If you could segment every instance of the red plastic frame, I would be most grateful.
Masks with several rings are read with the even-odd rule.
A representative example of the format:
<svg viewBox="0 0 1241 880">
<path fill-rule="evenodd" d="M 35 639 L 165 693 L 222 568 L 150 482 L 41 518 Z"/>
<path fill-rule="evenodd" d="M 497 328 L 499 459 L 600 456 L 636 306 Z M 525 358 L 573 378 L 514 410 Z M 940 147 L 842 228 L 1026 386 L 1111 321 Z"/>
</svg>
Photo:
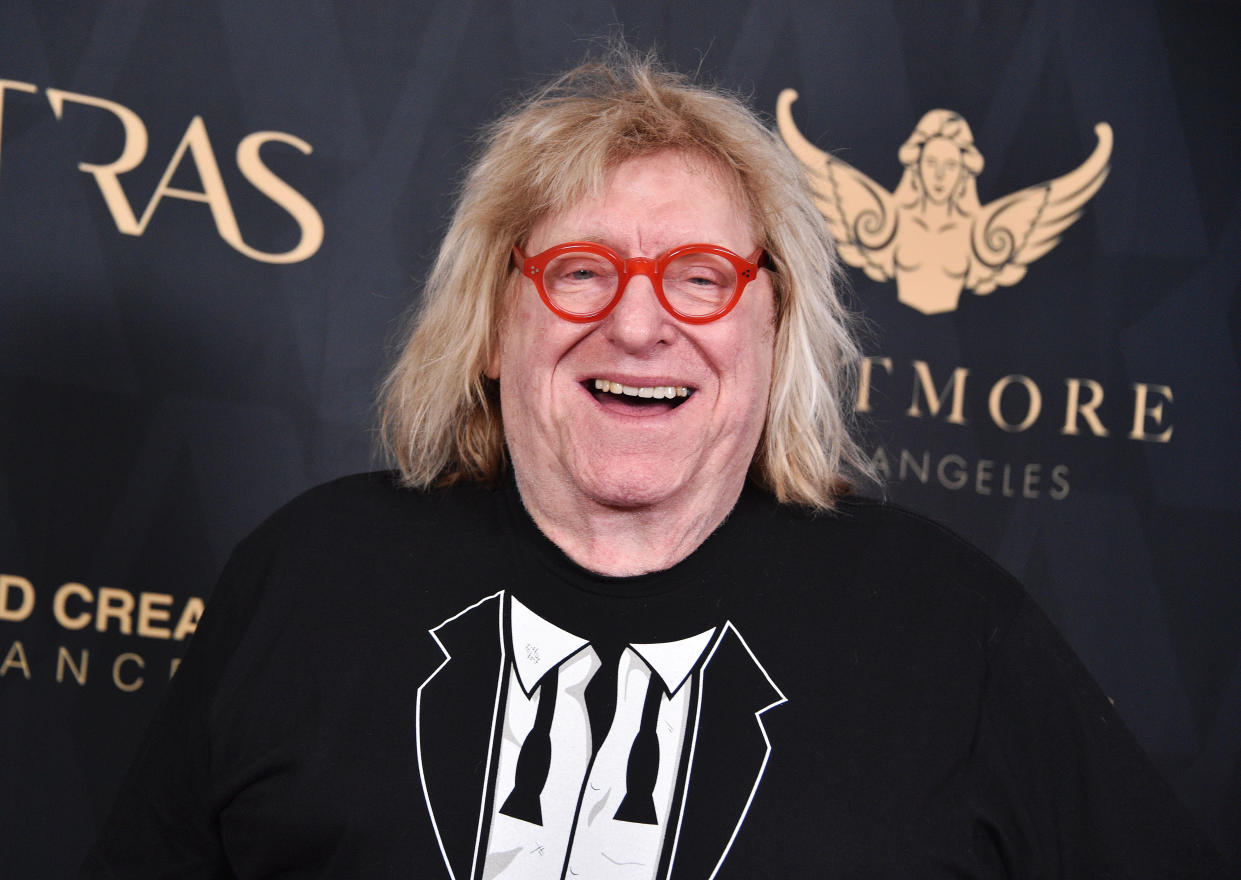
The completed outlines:
<svg viewBox="0 0 1241 880">
<path fill-rule="evenodd" d="M 756 278 L 764 256 L 761 247 L 748 259 L 720 246 L 708 244 L 686 244 L 670 250 L 655 258 L 637 257 L 626 260 L 604 245 L 590 242 L 566 242 L 552 247 L 536 255 L 526 257 L 518 247 L 513 248 L 514 261 L 525 276 L 532 280 L 544 304 L 561 319 L 576 323 L 589 323 L 604 319 L 618 304 L 631 278 L 637 275 L 644 275 L 650 278 L 658 300 L 666 311 L 682 322 L 693 324 L 706 324 L 722 318 L 734 308 L 748 283 Z M 721 309 L 706 316 L 689 316 L 676 311 L 666 298 L 662 284 L 662 273 L 671 261 L 689 251 L 710 253 L 728 260 L 737 271 L 738 283 L 733 295 Z M 605 258 L 616 268 L 618 275 L 617 293 L 603 308 L 586 315 L 571 313 L 557 307 L 548 295 L 543 283 L 543 273 L 550 260 L 571 251 L 585 251 Z"/>
</svg>

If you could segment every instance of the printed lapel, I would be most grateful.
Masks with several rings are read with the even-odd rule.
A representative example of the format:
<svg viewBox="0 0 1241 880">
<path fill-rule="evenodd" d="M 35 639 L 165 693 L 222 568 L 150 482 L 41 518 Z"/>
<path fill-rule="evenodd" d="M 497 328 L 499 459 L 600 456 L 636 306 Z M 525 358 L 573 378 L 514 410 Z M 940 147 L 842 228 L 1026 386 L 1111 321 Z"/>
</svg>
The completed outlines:
<svg viewBox="0 0 1241 880">
<path fill-rule="evenodd" d="M 670 861 L 671 873 L 659 872 L 670 880 L 710 880 L 720 871 L 757 795 L 772 747 L 761 716 L 786 700 L 733 625 L 727 622 L 699 673 L 697 703 L 698 721 L 688 744 L 688 779 L 684 788 L 682 814 L 671 845 L 665 847 L 665 861 Z"/>
<path fill-rule="evenodd" d="M 419 770 L 429 815 L 447 868 L 453 880 L 471 880 L 481 832 L 481 817 L 490 814 L 493 733 L 503 697 L 507 675 L 501 592 L 485 598 L 429 631 L 443 654 L 443 662 L 430 673 L 417 692 L 416 730 Z"/>
</svg>

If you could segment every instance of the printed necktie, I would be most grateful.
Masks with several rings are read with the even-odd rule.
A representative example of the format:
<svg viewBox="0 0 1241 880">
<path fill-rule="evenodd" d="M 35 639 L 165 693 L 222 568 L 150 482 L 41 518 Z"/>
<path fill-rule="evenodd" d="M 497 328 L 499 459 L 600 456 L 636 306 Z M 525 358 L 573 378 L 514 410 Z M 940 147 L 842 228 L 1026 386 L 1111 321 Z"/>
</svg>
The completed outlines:
<svg viewBox="0 0 1241 880">
<path fill-rule="evenodd" d="M 534 724 L 523 743 L 516 762 L 514 787 L 500 810 L 501 814 L 538 825 L 542 824 L 540 797 L 546 782 L 552 759 L 550 733 L 558 689 L 558 667 L 546 673 L 539 686 L 539 703 Z M 614 817 L 617 821 L 657 825 L 653 794 L 659 764 L 659 747 L 656 727 L 663 688 L 660 678 L 652 671 L 643 705 L 640 728 L 631 748 L 626 769 L 626 793 Z M 615 719 L 617 699 L 619 662 L 628 644 L 598 640 L 590 644 L 602 663 L 586 686 L 584 695 L 591 736 L 591 767 Z"/>
<path fill-rule="evenodd" d="M 592 763 L 605 739 L 614 719 L 617 700 L 619 661 L 626 648 L 627 643 L 607 642 L 596 640 L 590 645 L 601 660 L 601 665 L 587 685 L 584 695 L 590 727 L 592 748 L 591 755 Z"/>
<path fill-rule="evenodd" d="M 523 743 L 516 763 L 514 787 L 500 810 L 501 814 L 542 826 L 540 797 L 546 781 L 551 759 L 551 747 L 550 732 L 558 688 L 559 667 L 555 667 L 544 676 L 539 686 L 539 703 L 534 724 Z"/>
</svg>

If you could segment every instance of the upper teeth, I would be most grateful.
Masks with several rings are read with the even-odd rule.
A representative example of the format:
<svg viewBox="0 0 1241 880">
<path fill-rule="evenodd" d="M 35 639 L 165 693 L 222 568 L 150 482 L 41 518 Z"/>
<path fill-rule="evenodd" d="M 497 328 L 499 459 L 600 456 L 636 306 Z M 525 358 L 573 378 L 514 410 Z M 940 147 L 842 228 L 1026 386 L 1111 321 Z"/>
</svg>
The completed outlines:
<svg viewBox="0 0 1241 880">
<path fill-rule="evenodd" d="M 684 386 L 646 386 L 640 387 L 630 386 L 604 379 L 595 379 L 594 382 L 596 390 L 645 398 L 668 399 L 676 397 L 688 397 L 689 389 Z"/>
</svg>

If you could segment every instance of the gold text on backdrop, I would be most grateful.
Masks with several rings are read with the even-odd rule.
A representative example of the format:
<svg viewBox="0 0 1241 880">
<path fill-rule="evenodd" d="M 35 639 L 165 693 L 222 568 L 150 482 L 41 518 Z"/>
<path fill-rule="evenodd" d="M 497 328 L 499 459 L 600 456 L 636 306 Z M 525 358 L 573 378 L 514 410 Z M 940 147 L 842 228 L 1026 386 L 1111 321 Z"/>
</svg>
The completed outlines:
<svg viewBox="0 0 1241 880">
<path fill-rule="evenodd" d="M 146 126 L 138 114 L 128 107 L 107 99 L 48 87 L 45 92 L 55 118 L 61 121 L 68 105 L 78 105 L 108 112 L 120 122 L 125 137 L 120 156 L 107 163 L 80 162 L 77 169 L 92 176 L 120 233 L 141 237 L 164 197 L 207 204 L 220 237 L 237 251 L 250 258 L 264 263 L 285 264 L 306 260 L 317 252 L 324 241 L 324 224 L 317 210 L 304 196 L 269 169 L 260 156 L 260 148 L 271 142 L 285 143 L 307 156 L 313 151 L 309 143 L 291 134 L 278 131 L 257 131 L 243 137 L 236 148 L 235 159 L 239 171 L 253 187 L 289 214 L 301 230 L 297 244 L 285 252 L 266 252 L 250 246 L 243 239 L 203 118 L 197 115 L 191 119 L 156 188 L 139 217 L 122 188 L 120 176 L 137 168 L 146 158 L 149 141 Z M 198 174 L 202 190 L 191 190 L 170 186 L 170 182 L 188 155 Z M 0 79 L 0 147 L 1 151 L 5 90 L 37 95 L 38 87 L 30 83 Z"/>
<path fill-rule="evenodd" d="M 928 362 L 916 359 L 909 364 L 911 375 L 909 405 L 902 413 L 909 418 L 939 418 L 950 424 L 967 425 L 974 416 L 968 411 L 966 392 L 971 370 L 963 365 L 955 367 L 947 379 L 937 382 Z M 987 416 L 996 427 L 1008 433 L 1021 433 L 1033 426 L 1044 413 L 1045 393 L 1035 380 L 1023 374 L 1010 374 L 998 377 L 990 386 L 987 396 Z M 1083 427 L 1094 437 L 1107 437 L 1111 434 L 1100 412 L 1105 396 L 1104 385 L 1092 378 L 1068 377 L 1063 380 L 1063 403 L 1053 401 L 1053 416 L 1059 423 L 1058 434 L 1069 436 L 1083 435 Z M 1125 437 L 1130 440 L 1158 443 L 1170 443 L 1174 426 L 1168 422 L 1164 404 L 1173 404 L 1173 390 L 1166 385 L 1139 382 L 1130 384 Z M 875 407 L 872 390 L 878 386 L 878 373 L 894 376 L 895 363 L 890 356 L 866 356 L 860 363 L 858 390 L 855 404 L 858 412 L 871 413 Z"/>
<path fill-rule="evenodd" d="M 110 674 L 102 680 L 122 692 L 131 693 L 143 688 L 149 673 L 166 668 L 169 679 L 175 674 L 181 658 L 166 654 L 194 634 L 204 609 L 204 601 L 195 595 L 180 600 L 170 594 L 101 586 L 93 589 L 79 582 L 62 583 L 51 592 L 50 602 L 40 601 L 39 591 L 28 577 L 0 572 L 0 623 L 22 625 L 36 624 L 40 633 L 56 627 L 70 633 L 91 630 L 114 637 L 102 647 L 57 644 L 54 667 L 43 640 L 37 639 L 29 652 L 18 630 L 5 629 L 0 645 L 0 679 L 33 679 L 42 674 L 53 676 L 58 685 L 86 686 L 92 669 L 104 665 Z M 144 639 L 148 648 L 141 653 L 129 649 L 135 639 Z"/>
</svg>

